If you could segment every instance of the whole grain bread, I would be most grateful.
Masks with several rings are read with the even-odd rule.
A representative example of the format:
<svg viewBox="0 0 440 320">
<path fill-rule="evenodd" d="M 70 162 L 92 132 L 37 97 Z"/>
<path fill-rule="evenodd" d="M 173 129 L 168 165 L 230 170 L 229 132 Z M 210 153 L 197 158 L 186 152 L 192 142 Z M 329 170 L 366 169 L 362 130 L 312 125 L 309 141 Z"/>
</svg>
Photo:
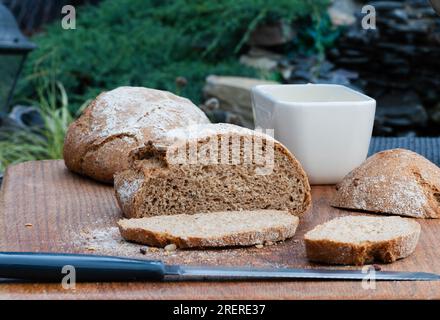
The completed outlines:
<svg viewBox="0 0 440 320">
<path fill-rule="evenodd" d="M 169 92 L 139 87 L 121 87 L 102 93 L 88 105 L 80 117 L 69 126 L 65 139 L 63 155 L 66 166 L 72 171 L 88 176 L 99 181 L 109 183 L 113 182 L 113 174 L 128 168 L 128 157 L 131 150 L 143 145 L 148 141 L 156 141 L 165 132 L 174 128 L 200 123 L 209 123 L 208 118 L 201 110 L 187 99 L 175 95 Z"/>
<path fill-rule="evenodd" d="M 120 220 L 118 224 L 122 237 L 127 240 L 151 246 L 164 247 L 169 244 L 174 244 L 180 248 L 191 248 L 245 246 L 281 241 L 291 237 L 295 234 L 299 219 L 286 211 L 264 210 L 256 211 L 235 211 L 202 213 L 190 215 L 182 214 L 171 216 L 158 216 L 145 218 Z"/>
<path fill-rule="evenodd" d="M 393 149 L 377 153 L 369 158 L 360 166 L 348 174 L 336 187 L 337 191 L 331 203 L 334 207 L 362 210 L 369 212 L 391 214 L 421 218 L 440 218 L 440 168 L 417 153 L 403 149 Z"/>
<path fill-rule="evenodd" d="M 421 227 L 417 222 L 411 219 L 398 217 L 346 216 L 331 220 L 323 224 L 319 225 L 305 234 L 306 253 L 309 260 L 323 263 L 336 264 L 361 265 L 371 263 L 375 261 L 390 263 L 402 258 L 409 256 L 415 249 L 419 238 Z"/>
<path fill-rule="evenodd" d="M 149 143 L 144 147 L 132 152 L 132 167 L 115 175 L 115 188 L 117 200 L 126 218 L 136 218 L 160 215 L 192 214 L 203 212 L 270 209 L 277 210 L 287 210 L 292 214 L 300 216 L 311 206 L 311 192 L 307 177 L 300 164 L 284 146 L 266 134 L 229 124 L 209 124 L 170 130 L 160 143 Z"/>
</svg>

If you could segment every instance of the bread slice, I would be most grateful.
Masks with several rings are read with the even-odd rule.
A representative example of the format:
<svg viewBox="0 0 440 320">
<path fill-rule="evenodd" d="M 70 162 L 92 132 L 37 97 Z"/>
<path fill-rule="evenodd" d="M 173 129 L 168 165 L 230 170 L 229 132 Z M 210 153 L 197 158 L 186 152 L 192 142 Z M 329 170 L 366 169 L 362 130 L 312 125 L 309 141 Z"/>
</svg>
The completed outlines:
<svg viewBox="0 0 440 320">
<path fill-rule="evenodd" d="M 286 211 L 264 210 L 256 211 L 236 211 L 203 213 L 191 215 L 182 214 L 171 216 L 160 216 L 145 218 L 120 220 L 118 224 L 122 237 L 127 240 L 152 246 L 164 247 L 168 244 L 173 244 L 181 248 L 192 248 L 238 246 L 246 246 L 268 242 L 282 241 L 294 235 L 299 221 L 298 217 L 291 215 Z"/>
<path fill-rule="evenodd" d="M 209 123 L 208 119 L 204 113 L 188 99 L 174 95 L 170 92 L 140 87 L 121 87 L 102 93 L 88 105 L 80 117 L 69 126 L 65 139 L 63 154 L 65 163 L 68 169 L 77 173 L 85 175 L 102 182 L 113 183 L 113 174 L 128 168 L 128 159 L 130 151 L 144 145 L 148 141 L 157 141 L 164 132 L 179 127 L 202 123 Z"/>
<path fill-rule="evenodd" d="M 229 124 L 209 124 L 172 130 L 167 133 L 161 144 L 150 143 L 132 153 L 133 163 L 130 169 L 115 175 L 115 189 L 118 202 L 126 218 L 137 218 L 160 215 L 193 214 L 203 212 L 270 209 L 275 210 L 287 210 L 291 214 L 299 216 L 306 212 L 311 204 L 311 191 L 307 177 L 300 164 L 284 146 L 266 134 Z"/>
<path fill-rule="evenodd" d="M 394 149 L 377 153 L 366 160 L 362 165 L 351 172 L 336 186 L 337 191 L 331 204 L 336 207 L 361 210 L 377 213 L 382 213 L 423 218 L 440 218 L 440 168 L 417 153 L 403 149 Z"/>
<path fill-rule="evenodd" d="M 419 238 L 421 227 L 417 222 L 412 219 L 397 217 L 344 216 L 346 217 L 337 218 L 320 225 L 305 234 L 306 251 L 308 259 L 313 261 L 331 264 L 348 264 L 361 265 L 370 263 L 377 261 L 388 263 L 393 262 L 398 259 L 408 257 L 415 249 Z"/>
</svg>

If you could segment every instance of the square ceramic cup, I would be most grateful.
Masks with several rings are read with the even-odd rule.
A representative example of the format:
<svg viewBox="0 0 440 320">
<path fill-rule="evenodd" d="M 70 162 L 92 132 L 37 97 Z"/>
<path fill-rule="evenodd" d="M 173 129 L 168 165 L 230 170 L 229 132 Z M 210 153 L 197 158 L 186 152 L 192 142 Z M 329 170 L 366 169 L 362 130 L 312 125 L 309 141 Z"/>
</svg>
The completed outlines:
<svg viewBox="0 0 440 320">
<path fill-rule="evenodd" d="M 310 184 L 334 184 L 340 182 L 345 175 L 358 166 L 366 159 L 373 128 L 376 104 L 375 100 L 365 95 L 344 86 L 328 84 L 306 84 L 304 85 L 260 85 L 252 88 L 252 98 L 255 126 L 264 129 L 274 129 L 275 138 L 285 145 L 301 163 L 309 178 Z"/>
</svg>

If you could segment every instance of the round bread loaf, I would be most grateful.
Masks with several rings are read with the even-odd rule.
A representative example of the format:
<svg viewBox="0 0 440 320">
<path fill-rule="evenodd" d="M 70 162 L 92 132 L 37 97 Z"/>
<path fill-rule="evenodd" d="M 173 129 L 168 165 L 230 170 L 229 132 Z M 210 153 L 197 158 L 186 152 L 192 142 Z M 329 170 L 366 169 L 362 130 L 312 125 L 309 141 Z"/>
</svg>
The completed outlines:
<svg viewBox="0 0 440 320">
<path fill-rule="evenodd" d="M 331 204 L 335 207 L 406 216 L 421 218 L 440 218 L 440 168 L 419 154 L 405 149 L 393 149 L 377 153 L 369 158 L 360 166 L 348 174 L 336 187 L 337 191 Z"/>
<path fill-rule="evenodd" d="M 79 118 L 70 125 L 65 138 L 63 155 L 66 166 L 72 171 L 88 176 L 96 180 L 112 184 L 114 174 L 128 168 L 128 158 L 131 150 L 143 145 L 148 141 L 158 141 L 168 130 L 195 124 L 205 124 L 210 122 L 205 114 L 195 105 L 187 99 L 175 95 L 169 92 L 139 87 L 120 87 L 111 91 L 102 93 L 94 100 L 90 104 Z"/>
</svg>

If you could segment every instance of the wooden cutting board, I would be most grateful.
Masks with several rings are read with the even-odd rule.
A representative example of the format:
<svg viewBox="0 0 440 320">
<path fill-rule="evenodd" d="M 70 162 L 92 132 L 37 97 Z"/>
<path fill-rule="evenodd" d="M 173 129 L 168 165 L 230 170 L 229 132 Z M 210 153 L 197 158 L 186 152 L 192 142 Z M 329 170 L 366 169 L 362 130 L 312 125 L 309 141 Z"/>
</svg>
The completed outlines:
<svg viewBox="0 0 440 320">
<path fill-rule="evenodd" d="M 313 209 L 302 220 L 295 238 L 282 243 L 260 249 L 255 248 L 216 250 L 179 250 L 173 253 L 150 249 L 144 256 L 140 251 L 141 246 L 121 241 L 114 222 L 122 216 L 113 197 L 113 187 L 103 185 L 71 173 L 66 170 L 62 161 L 36 161 L 12 166 L 7 169 L 0 195 L 0 251 L 35 251 L 101 254 L 160 259 L 170 263 L 240 266 L 326 268 L 308 262 L 305 256 L 303 238 L 304 233 L 316 225 L 334 217 L 350 214 L 359 214 L 332 208 L 328 204 L 334 188 L 321 186 L 313 188 Z M 77 284 L 76 290 L 65 290 L 58 284 L 0 284 L 0 298 L 77 299 L 338 299 L 440 299 L 440 282 L 376 282 L 376 289 L 364 290 L 359 281 L 331 281 L 249 282 L 122 283 L 95 283 Z M 382 270 L 420 271 L 440 273 L 440 220 L 419 220 L 422 225 L 422 235 L 415 253 L 408 258 L 389 265 L 382 265 Z"/>
</svg>

